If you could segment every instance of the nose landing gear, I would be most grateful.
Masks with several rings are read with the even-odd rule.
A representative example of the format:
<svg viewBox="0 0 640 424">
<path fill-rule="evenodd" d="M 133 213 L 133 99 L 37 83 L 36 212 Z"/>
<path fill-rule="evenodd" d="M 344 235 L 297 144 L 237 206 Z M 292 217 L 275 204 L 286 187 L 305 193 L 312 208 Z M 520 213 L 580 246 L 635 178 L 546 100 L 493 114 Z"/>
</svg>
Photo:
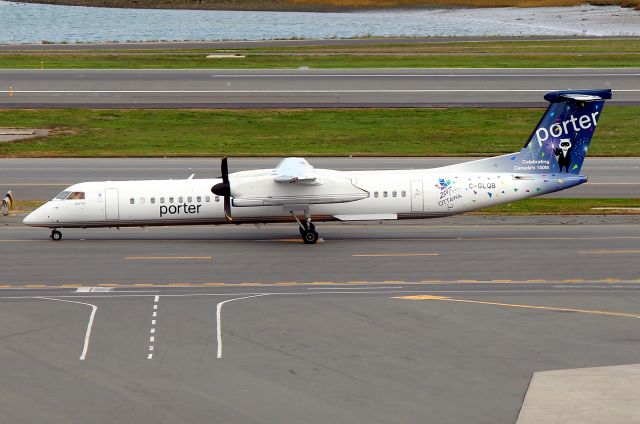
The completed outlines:
<svg viewBox="0 0 640 424">
<path fill-rule="evenodd" d="M 55 229 L 53 230 L 52 231 L 50 237 L 53 241 L 60 241 L 62 238 L 62 233 L 59 231 Z"/>
</svg>

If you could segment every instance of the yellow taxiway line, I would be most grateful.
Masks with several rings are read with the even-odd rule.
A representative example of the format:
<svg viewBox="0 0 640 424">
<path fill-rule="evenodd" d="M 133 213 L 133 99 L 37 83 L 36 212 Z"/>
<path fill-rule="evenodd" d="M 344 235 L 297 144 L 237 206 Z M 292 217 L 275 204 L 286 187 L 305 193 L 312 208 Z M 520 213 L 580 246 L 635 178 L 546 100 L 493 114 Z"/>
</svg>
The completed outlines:
<svg viewBox="0 0 640 424">
<path fill-rule="evenodd" d="M 387 254 L 353 254 L 352 257 L 409 257 L 434 256 L 439 256 L 439 254 L 437 253 L 391 253 Z"/>
<path fill-rule="evenodd" d="M 252 286 L 268 287 L 289 286 L 324 286 L 347 285 L 351 286 L 397 284 L 412 286 L 457 285 L 482 285 L 493 284 L 518 285 L 530 283 L 553 284 L 563 283 L 584 284 L 640 284 L 640 277 L 624 279 L 617 278 L 585 279 L 570 279 L 548 280 L 544 279 L 514 280 L 503 279 L 489 280 L 462 279 L 458 280 L 445 280 L 435 279 L 412 281 L 395 280 L 373 281 L 315 281 L 297 282 L 291 281 L 261 282 L 257 281 L 233 282 L 200 282 L 196 283 L 182 282 L 152 283 L 97 283 L 86 282 L 82 284 L 50 284 L 33 282 L 25 283 L 0 283 L 0 289 L 7 289 L 34 288 L 45 289 L 91 287 L 131 288 L 148 287 L 160 288 L 175 287 L 189 287 L 193 288 L 204 287 L 229 287 Z M 201 257 L 209 259 L 211 257 Z"/>
<path fill-rule="evenodd" d="M 640 254 L 640 250 L 582 250 L 584 251 L 579 251 L 580 254 L 594 254 L 598 255 L 615 254 Z"/>
<path fill-rule="evenodd" d="M 403 296 L 393 297 L 394 299 L 415 300 L 432 300 L 487 305 L 514 308 L 536 309 L 540 310 L 566 312 L 571 312 L 619 317 L 633 318 L 640 319 L 640 315 L 629 313 L 582 309 L 568 308 L 552 307 L 532 305 L 514 304 L 498 302 L 482 301 L 463 299 L 458 299 L 445 296 L 423 295 L 412 295 L 408 296 Z"/>
<path fill-rule="evenodd" d="M 125 258 L 125 260 L 210 260 L 213 258 L 210 256 L 130 256 Z"/>
</svg>

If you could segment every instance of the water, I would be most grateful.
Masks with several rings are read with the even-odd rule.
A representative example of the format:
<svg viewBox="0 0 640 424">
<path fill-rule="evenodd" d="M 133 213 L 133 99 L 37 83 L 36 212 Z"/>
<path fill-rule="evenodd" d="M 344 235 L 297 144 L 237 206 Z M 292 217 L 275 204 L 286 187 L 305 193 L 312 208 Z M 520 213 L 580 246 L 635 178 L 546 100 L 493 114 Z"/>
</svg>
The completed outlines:
<svg viewBox="0 0 640 424">
<path fill-rule="evenodd" d="M 184 40 L 244 40 L 306 38 L 340 38 L 364 36 L 473 36 L 496 35 L 522 36 L 527 35 L 640 35 L 640 11 L 612 6 L 603 7 L 583 6 L 564 8 L 546 8 L 524 9 L 513 8 L 471 9 L 388 10 L 339 13 L 212 11 L 116 9 L 60 6 L 13 3 L 0 0 L 0 43 L 81 42 Z"/>
</svg>

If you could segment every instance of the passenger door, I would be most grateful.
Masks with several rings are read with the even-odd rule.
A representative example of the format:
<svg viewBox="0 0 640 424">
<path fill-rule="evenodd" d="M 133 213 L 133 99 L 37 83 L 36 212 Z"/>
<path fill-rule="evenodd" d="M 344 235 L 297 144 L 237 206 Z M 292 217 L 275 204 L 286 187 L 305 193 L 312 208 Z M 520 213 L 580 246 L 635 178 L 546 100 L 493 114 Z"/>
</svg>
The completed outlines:
<svg viewBox="0 0 640 424">
<path fill-rule="evenodd" d="M 411 180 L 411 208 L 412 212 L 424 212 L 424 203 L 423 184 L 423 180 Z"/>
<path fill-rule="evenodd" d="M 105 191 L 105 220 L 119 220 L 119 194 L 118 189 L 112 188 L 107 188 Z"/>
</svg>

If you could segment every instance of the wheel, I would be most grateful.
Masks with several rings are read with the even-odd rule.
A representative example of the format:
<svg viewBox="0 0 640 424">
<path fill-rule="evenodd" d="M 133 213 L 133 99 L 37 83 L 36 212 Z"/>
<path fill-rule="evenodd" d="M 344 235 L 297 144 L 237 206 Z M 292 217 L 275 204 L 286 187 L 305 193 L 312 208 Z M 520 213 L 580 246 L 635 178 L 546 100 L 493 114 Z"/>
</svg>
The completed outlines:
<svg viewBox="0 0 640 424">
<path fill-rule="evenodd" d="M 53 230 L 50 237 L 54 241 L 60 241 L 62 238 L 62 234 L 61 232 L 57 230 Z"/>
<path fill-rule="evenodd" d="M 306 244 L 314 244 L 318 241 L 319 235 L 317 232 L 313 231 L 306 231 L 303 236 L 303 242 Z"/>
</svg>

